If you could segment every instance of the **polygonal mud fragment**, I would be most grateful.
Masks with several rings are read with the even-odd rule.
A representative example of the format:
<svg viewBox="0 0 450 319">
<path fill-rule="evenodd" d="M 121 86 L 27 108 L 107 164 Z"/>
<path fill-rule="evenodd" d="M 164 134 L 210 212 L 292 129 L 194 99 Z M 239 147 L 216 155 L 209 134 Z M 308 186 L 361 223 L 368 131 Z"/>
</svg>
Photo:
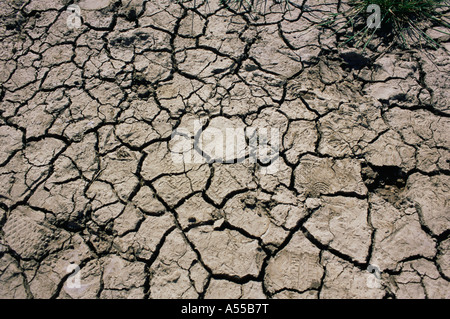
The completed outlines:
<svg viewBox="0 0 450 319">
<path fill-rule="evenodd" d="M 22 151 L 13 157 L 3 169 L 4 173 L 0 175 L 0 192 L 3 201 L 6 205 L 10 205 L 18 200 L 22 199 L 30 191 L 26 180 L 26 176 L 28 169 L 26 162 L 22 155 Z"/>
<path fill-rule="evenodd" d="M 91 249 L 97 254 L 104 255 L 110 253 L 113 247 L 113 236 L 104 232 L 102 232 L 99 226 L 93 222 L 87 222 L 87 230 L 83 233 L 86 239 L 90 244 Z M 111 227 L 111 223 L 105 227 Z M 102 226 L 102 228 L 106 226 Z"/>
<path fill-rule="evenodd" d="M 415 62 L 399 59 L 399 57 L 390 54 L 386 54 L 385 56 L 379 58 L 375 63 L 375 70 L 364 69 L 359 73 L 359 77 L 366 81 L 371 82 L 385 82 L 393 77 L 398 78 L 406 79 L 407 77 L 414 76 L 418 77 L 417 71 L 418 71 L 417 63 Z"/>
<path fill-rule="evenodd" d="M 226 87 L 230 86 L 225 94 L 225 98 L 222 98 L 221 103 L 223 113 L 230 116 L 244 116 L 250 113 L 255 113 L 259 109 L 272 103 L 272 101 L 262 89 L 258 87 L 249 86 L 244 83 L 238 78 L 233 75 L 231 75 L 222 79 L 222 85 Z"/>
<path fill-rule="evenodd" d="M 190 37 L 194 36 L 198 36 L 202 34 L 204 26 L 205 26 L 206 19 L 205 19 L 199 15 L 192 11 L 189 11 L 187 15 L 183 18 L 180 24 L 179 35 L 184 36 Z"/>
<path fill-rule="evenodd" d="M 417 97 L 421 89 L 415 78 L 410 77 L 406 79 L 390 79 L 385 82 L 381 82 L 371 83 L 367 85 L 364 90 L 364 93 L 381 102 L 392 104 L 405 105 L 410 106 L 415 105 L 419 102 Z"/>
<path fill-rule="evenodd" d="M 406 196 L 416 203 L 416 208 L 423 224 L 427 227 L 436 235 L 438 235 L 450 228 L 450 222 L 448 214 L 450 199 L 450 178 L 444 175 L 440 175 L 428 177 L 419 173 L 415 173 L 408 178 L 406 189 Z"/>
<path fill-rule="evenodd" d="M 149 3 L 145 6 L 145 10 L 143 14 L 139 19 L 140 24 L 143 26 L 153 26 L 169 31 L 173 32 L 175 25 L 176 20 L 181 17 L 183 10 L 178 4 L 173 2 L 169 0 L 163 0 L 161 1 Z"/>
<path fill-rule="evenodd" d="M 333 63 L 330 61 L 326 61 L 326 62 L 322 60 L 318 64 L 319 71 L 320 75 L 320 79 L 323 84 L 330 85 L 335 83 L 339 83 L 342 81 L 343 77 L 342 73 L 341 73 L 339 68 L 340 66 L 335 63 Z"/>
<path fill-rule="evenodd" d="M 440 268 L 440 269 L 444 275 L 450 278 L 450 239 L 448 239 L 440 243 L 437 258 L 437 262 Z"/>
<path fill-rule="evenodd" d="M 315 143 L 318 137 L 316 127 L 314 122 L 308 121 L 298 120 L 300 121 L 293 121 L 289 123 L 289 128 L 287 132 L 283 137 L 283 145 L 286 151 L 286 158 L 289 163 L 297 163 L 301 154 L 308 152 L 313 152 L 314 150 Z"/>
<path fill-rule="evenodd" d="M 331 254 L 324 251 L 322 264 L 324 265 L 325 271 L 325 275 L 323 279 L 323 285 L 320 294 L 320 298 L 328 299 L 329 298 L 352 299 L 378 299 L 383 297 L 385 293 L 382 279 L 378 282 L 374 274 L 365 270 L 361 270 Z"/>
<path fill-rule="evenodd" d="M 289 119 L 294 120 L 312 120 L 316 118 L 317 114 L 309 109 L 305 105 L 301 100 L 295 97 L 290 98 L 285 100 L 283 104 L 281 104 L 280 111 L 284 113 Z"/>
<path fill-rule="evenodd" d="M 333 194 L 341 192 L 353 192 L 361 195 L 366 194 L 367 190 L 360 176 L 360 164 L 355 160 L 350 159 L 336 160 L 329 158 L 321 158 L 310 155 L 303 156 L 295 171 L 295 187 L 300 193 L 307 197 L 317 197 L 323 194 Z"/>
<path fill-rule="evenodd" d="M 141 72 L 142 76 L 145 80 L 153 83 L 166 80 L 170 76 L 171 66 L 170 54 L 163 52 L 146 52 L 136 56 L 135 60 L 135 64 L 137 71 Z"/>
<path fill-rule="evenodd" d="M 159 134 L 153 130 L 152 126 L 146 123 L 142 122 L 129 120 L 127 122 L 119 124 L 116 128 L 116 134 L 119 139 L 135 147 L 139 147 L 155 139 L 159 138 Z"/>
<path fill-rule="evenodd" d="M 336 111 L 328 114 L 320 119 L 320 124 L 319 128 L 321 135 L 318 151 L 322 154 L 338 157 L 346 155 L 352 155 L 360 152 L 360 149 L 365 147 L 383 131 L 387 129 L 377 105 L 369 104 L 360 104 L 356 105 L 350 104 L 344 104 Z"/>
<path fill-rule="evenodd" d="M 71 45 L 65 44 L 67 45 L 59 45 L 52 47 L 50 47 L 43 52 L 42 55 L 41 66 L 44 67 L 49 67 L 54 65 L 58 65 L 63 63 L 70 62 L 71 58 L 73 54 L 73 49 L 72 45 Z"/>
<path fill-rule="evenodd" d="M 221 216 L 221 212 L 211 204 L 206 202 L 202 197 L 201 194 L 196 194 L 188 199 L 180 206 L 176 210 L 178 217 L 178 221 L 182 228 L 186 228 L 191 224 L 200 223 L 212 220 L 217 218 Z"/>
<path fill-rule="evenodd" d="M 446 170 L 450 168 L 450 164 L 445 159 L 450 157 L 450 152 L 446 150 L 437 148 L 431 148 L 426 145 L 422 145 L 419 149 L 417 153 L 417 166 L 418 170 L 428 173 L 438 170 Z"/>
<path fill-rule="evenodd" d="M 41 213 L 36 212 L 28 208 L 20 207 L 9 215 L 3 228 L 4 235 L 6 242 L 10 248 L 18 254 L 22 259 L 38 259 L 40 258 L 54 248 L 59 246 L 57 242 L 55 241 L 57 234 L 43 222 Z"/>
<path fill-rule="evenodd" d="M 262 69 L 270 71 L 283 77 L 288 78 L 300 71 L 303 67 L 300 56 L 298 56 L 296 52 L 288 48 L 287 46 L 280 37 L 271 36 L 279 31 L 273 26 L 268 27 L 266 32 L 260 34 L 260 36 L 251 47 L 250 52 L 250 56 L 256 60 L 261 65 Z M 267 47 L 267 41 L 271 41 L 271 46 Z"/>
<path fill-rule="evenodd" d="M 246 60 L 241 67 L 239 73 L 245 81 L 251 85 L 258 87 L 264 87 L 266 91 L 270 97 L 273 101 L 278 101 L 282 99 L 283 93 L 283 87 L 284 81 L 278 77 L 272 74 L 259 70 L 257 66 L 252 62 Z"/>
<path fill-rule="evenodd" d="M 74 86 L 78 83 L 82 83 L 82 73 L 80 69 L 79 69 L 71 63 L 67 63 L 54 67 L 52 67 L 49 72 L 48 75 L 42 84 L 42 88 L 50 90 L 60 87 L 61 85 Z M 110 88 L 107 86 L 106 91 Z M 121 93 L 117 92 L 117 96 Z"/>
<path fill-rule="evenodd" d="M 227 274 L 233 276 L 243 277 L 247 275 L 257 276 L 260 270 L 263 261 L 264 255 L 256 240 L 248 238 L 234 230 L 225 229 L 220 231 L 213 230 L 212 226 L 201 226 L 190 230 L 187 234 L 188 238 L 199 252 L 204 263 L 215 274 Z"/>
<path fill-rule="evenodd" d="M 88 200 L 85 196 L 84 190 L 87 185 L 87 183 L 79 179 L 74 181 L 69 181 L 63 184 L 49 183 L 41 184 L 29 199 L 29 204 L 33 206 L 42 208 L 53 213 L 55 218 L 55 222 L 60 223 L 73 223 L 79 225 L 82 221 L 83 217 L 87 210 Z"/>
<path fill-rule="evenodd" d="M 80 3 L 81 15 L 82 15 L 84 24 L 91 26 L 94 28 L 107 28 L 114 22 L 113 17 L 111 13 L 112 11 L 116 11 L 116 7 L 112 1 L 105 2 L 107 0 L 103 0 L 93 5 L 85 3 Z"/>
<path fill-rule="evenodd" d="M 97 298 L 97 296 L 101 289 L 101 281 L 102 271 L 99 260 L 94 259 L 90 261 L 80 269 L 76 275 L 79 275 L 79 287 L 78 285 L 77 278 L 76 280 L 69 276 L 65 283 L 61 292 L 59 298 L 87 299 Z"/>
<path fill-rule="evenodd" d="M 146 213 L 153 214 L 161 214 L 166 210 L 163 204 L 156 198 L 156 194 L 147 186 L 142 186 L 133 198 L 132 202 L 133 201 L 139 209 Z"/>
<path fill-rule="evenodd" d="M 305 202 L 305 207 L 311 210 L 317 209 L 318 207 L 322 206 L 322 200 L 318 198 L 307 198 Z"/>
<path fill-rule="evenodd" d="M 133 299 L 131 300 L 138 299 L 144 299 L 145 297 L 144 287 L 139 287 L 137 288 L 133 288 L 125 290 L 107 289 L 102 290 L 100 297 L 102 299 Z"/>
<path fill-rule="evenodd" d="M 213 164 L 214 172 L 209 187 L 205 193 L 217 204 L 220 204 L 227 195 L 240 191 L 245 191 L 243 190 L 254 188 L 256 184 L 253 181 L 251 166 L 248 164 L 240 163 L 234 164 Z"/>
<path fill-rule="evenodd" d="M 24 152 L 25 158 L 29 161 L 31 165 L 41 166 L 42 165 L 48 165 L 53 158 L 60 152 L 64 145 L 64 143 L 57 139 L 50 138 L 46 138 L 46 139 L 28 144 Z"/>
<path fill-rule="evenodd" d="M 88 177 L 90 180 L 97 170 L 98 166 L 97 155 L 95 151 L 95 147 L 97 140 L 95 134 L 88 134 L 84 136 L 83 140 L 77 143 L 72 143 L 63 154 L 67 156 L 75 163 L 77 167 L 87 179 Z"/>
<path fill-rule="evenodd" d="M 8 81 L 4 84 L 6 88 L 10 89 L 12 88 L 23 87 L 30 83 L 35 81 L 36 79 L 36 72 L 35 68 L 31 67 L 22 67 L 16 69 Z"/>
<path fill-rule="evenodd" d="M 14 71 L 14 70 L 17 65 L 15 61 L 11 60 L 6 60 L 6 56 L 5 56 L 3 61 L 0 62 L 1 69 L 0 74 L 0 81 L 2 84 L 6 82 L 11 76 Z M 4 42 L 6 42 L 5 39 Z"/>
<path fill-rule="evenodd" d="M 137 261 L 131 262 L 125 260 L 115 255 L 109 255 L 101 258 L 101 260 L 103 271 L 103 283 L 105 289 L 122 289 L 129 290 L 133 288 L 138 288 L 143 286 L 145 281 L 145 264 Z"/>
<path fill-rule="evenodd" d="M 255 176 L 257 181 L 261 188 L 269 192 L 275 192 L 276 188 L 282 185 L 288 185 L 292 174 L 292 168 L 288 166 L 280 155 L 275 153 L 267 166 L 259 165 L 255 167 Z"/>
<path fill-rule="evenodd" d="M 199 90 L 203 85 L 201 82 L 192 79 L 188 79 L 182 76 L 176 74 L 168 81 L 161 82 L 156 90 L 156 95 L 161 106 L 169 112 L 171 116 L 178 117 L 185 113 L 187 106 L 186 99 L 191 96 L 193 91 Z"/>
<path fill-rule="evenodd" d="M 396 276 L 392 277 L 395 284 L 393 284 L 394 288 L 391 288 L 395 294 L 396 298 L 401 299 L 423 299 L 426 297 L 423 285 L 421 281 L 420 275 L 410 270 L 405 270 Z"/>
<path fill-rule="evenodd" d="M 204 36 L 200 37 L 199 44 L 215 48 L 222 53 L 236 58 L 242 55 L 245 49 L 245 43 L 235 35 L 243 32 L 246 25 L 242 17 L 228 14 L 223 14 L 219 15 L 213 15 L 209 17 L 207 27 Z"/>
<path fill-rule="evenodd" d="M 177 63 L 180 70 L 187 74 L 191 74 L 194 76 L 205 78 L 212 76 L 224 70 L 230 69 L 233 64 L 232 60 L 223 56 L 219 56 L 208 50 L 198 49 L 193 50 L 186 50 L 182 52 L 176 54 Z"/>
<path fill-rule="evenodd" d="M 395 108 L 386 113 L 386 118 L 390 126 L 398 132 L 399 132 L 406 143 L 414 145 L 426 144 L 431 147 L 444 147 L 450 143 L 450 134 L 446 128 L 450 125 L 450 120 L 447 118 L 443 118 L 425 110 L 415 110 L 413 111 L 399 108 Z"/>
<path fill-rule="evenodd" d="M 172 216 L 168 213 L 161 216 L 146 216 L 144 220 L 139 225 L 138 229 L 114 240 L 114 247 L 123 253 L 130 253 L 137 257 L 147 260 L 151 258 L 153 254 L 156 250 L 164 236 L 174 228 L 174 221 Z"/>
<path fill-rule="evenodd" d="M 205 294 L 205 299 L 264 299 L 266 298 L 263 292 L 261 283 L 259 282 L 251 281 L 247 283 L 242 285 L 225 280 L 211 279 L 209 285 Z"/>
<path fill-rule="evenodd" d="M 425 257 L 431 258 L 436 254 L 435 241 L 424 232 L 421 228 L 418 215 L 415 213 L 415 209 L 408 208 L 403 212 L 393 207 L 390 203 L 375 195 L 370 197 L 370 221 L 375 230 L 373 249 L 370 262 L 379 266 L 382 271 L 385 269 L 395 269 L 398 262 L 409 257 L 419 255 Z"/>
<path fill-rule="evenodd" d="M 297 292 L 295 291 L 287 290 L 283 290 L 277 293 L 276 293 L 271 297 L 274 299 L 318 299 L 318 291 L 316 290 L 308 290 L 302 293 Z"/>
<path fill-rule="evenodd" d="M 283 20 L 280 25 L 280 31 L 284 39 L 293 47 L 297 50 L 297 54 L 301 57 L 301 61 L 308 63 L 315 61 L 321 49 L 318 43 L 319 37 L 321 33 L 308 19 L 290 19 L 288 20 Z M 317 11 L 318 14 L 321 11 Z"/>
<path fill-rule="evenodd" d="M 328 246 L 340 252 L 361 263 L 364 263 L 371 243 L 371 235 L 372 231 L 367 219 L 367 212 L 369 207 L 367 201 L 351 197 L 335 196 L 337 197 L 322 197 L 322 206 L 314 212 L 303 226 L 319 241 L 324 245 Z"/>
<path fill-rule="evenodd" d="M 251 192 L 247 192 L 234 197 L 227 202 L 223 209 L 225 215 L 225 219 L 233 226 L 241 228 L 253 236 L 261 238 L 264 243 L 278 245 L 282 243 L 288 234 L 289 233 L 272 222 L 270 213 L 272 206 L 271 197 L 267 194 L 260 194 Z"/>
<path fill-rule="evenodd" d="M 90 207 L 94 212 L 93 216 L 95 221 L 105 224 L 111 219 L 117 217 L 121 212 L 123 208 L 119 202 L 119 199 L 110 184 L 98 181 L 94 181 L 87 189 L 85 193 L 86 197 L 90 199 Z M 101 211 L 97 213 L 97 211 L 103 209 L 104 217 L 99 216 L 102 215 Z M 104 210 L 106 208 L 109 212 Z"/>
<path fill-rule="evenodd" d="M 254 281 L 249 281 L 249 282 L 242 285 L 241 286 L 241 299 L 265 299 L 267 298 L 263 290 L 262 282 Z"/>
<path fill-rule="evenodd" d="M 129 104 L 128 108 L 121 113 L 120 119 L 125 121 L 129 119 L 141 121 L 150 122 L 156 118 L 161 111 L 158 106 L 154 99 L 150 97 L 146 99 L 133 99 Z"/>
<path fill-rule="evenodd" d="M 162 106 L 167 107 L 170 103 L 172 99 L 176 99 L 180 97 L 184 99 L 188 98 L 192 93 L 192 91 L 195 91 L 201 88 L 203 84 L 197 80 L 189 79 L 179 74 L 175 74 L 170 80 L 162 82 L 156 90 L 156 95 L 158 99 Z"/>
<path fill-rule="evenodd" d="M 112 150 L 120 146 L 120 142 L 117 139 L 114 132 L 114 126 L 110 125 L 106 125 L 98 129 L 98 143 L 99 153 L 104 153 Z"/>
<path fill-rule="evenodd" d="M 424 277 L 423 275 L 423 282 L 425 287 L 426 293 L 426 298 L 431 299 L 449 299 L 450 297 L 450 285 L 448 280 L 440 277 L 433 278 L 429 278 L 431 277 L 425 275 Z"/>
<path fill-rule="evenodd" d="M 241 285 L 225 280 L 221 280 L 211 279 L 205 295 L 205 299 L 239 299 L 241 295 Z"/>
<path fill-rule="evenodd" d="M 53 122 L 54 120 L 51 114 L 51 110 L 48 110 L 48 106 L 42 103 L 42 101 L 36 97 L 39 100 L 36 102 L 30 101 L 28 107 L 22 107 L 18 112 L 11 122 L 18 125 L 19 127 L 26 128 L 26 138 L 34 137 L 43 136 L 48 129 L 52 126 L 56 126 Z M 6 110 L 10 111 L 13 105 L 5 105 Z"/>
<path fill-rule="evenodd" d="M 0 163 L 4 163 L 11 155 L 14 151 L 19 150 L 22 146 L 22 133 L 18 130 L 14 129 L 13 127 L 7 126 L 0 126 L 0 142 L 2 146 L 0 150 Z"/>
<path fill-rule="evenodd" d="M 311 69 L 307 69 L 301 76 L 293 78 L 289 83 L 287 87 L 288 91 L 287 91 L 289 99 L 299 99 L 310 113 L 306 113 L 307 114 L 314 118 L 313 114 L 317 116 L 319 114 L 324 114 L 334 110 L 338 109 L 340 104 L 344 102 L 349 102 L 348 95 L 346 97 L 345 92 L 340 91 L 334 86 L 327 86 L 321 83 L 318 83 L 319 77 L 317 70 Z M 345 89 L 349 90 L 350 89 L 340 86 L 340 90 Z M 302 109 L 301 115 L 305 114 L 305 111 Z M 355 92 L 351 92 L 353 96 Z"/>
<path fill-rule="evenodd" d="M 141 154 L 130 150 L 124 147 L 122 147 L 117 150 L 108 154 L 102 158 L 100 168 L 101 172 L 98 178 L 105 181 L 112 183 L 113 186 L 119 197 L 123 200 L 127 200 L 129 196 L 138 183 L 138 179 L 135 174 Z"/>
<path fill-rule="evenodd" d="M 141 174 L 143 178 L 147 180 L 151 180 L 161 175 L 166 174 L 182 173 L 185 169 L 182 161 L 181 163 L 172 160 L 172 155 L 168 148 L 168 144 L 164 142 L 162 143 L 155 143 L 146 148 L 144 153 L 148 153 L 143 163 Z"/>
<path fill-rule="evenodd" d="M 105 8 L 110 4 L 111 0 L 101 0 L 97 1 L 89 0 L 83 0 L 79 2 L 79 4 L 80 8 L 84 10 L 99 10 Z"/>
<path fill-rule="evenodd" d="M 7 254 L 4 254 L 0 259 L 0 299 L 24 299 L 28 297 L 27 293 L 24 286 L 24 280 L 22 276 L 22 272 L 19 267 L 18 263 L 14 258 Z"/>
<path fill-rule="evenodd" d="M 5 100 L 10 101 L 8 102 L 13 103 L 15 102 L 20 103 L 20 101 L 24 101 L 29 100 L 37 93 L 37 91 L 39 84 L 40 83 L 36 82 L 28 85 L 25 87 L 17 90 L 12 93 L 9 93 L 9 91 L 6 91 L 5 98 L 6 96 Z M 12 104 L 13 105 L 17 107 L 19 105 Z"/>
<path fill-rule="evenodd" d="M 433 93 L 431 98 L 428 102 L 435 108 L 438 110 L 449 114 L 448 105 L 447 101 L 450 100 L 449 92 L 448 88 L 450 83 L 449 73 L 450 67 L 450 62 L 448 56 L 444 53 L 439 55 L 433 59 L 427 58 L 425 52 L 419 53 L 422 64 L 425 84 L 428 88 L 432 88 Z"/>
<path fill-rule="evenodd" d="M 448 281 L 440 277 L 439 273 L 432 261 L 427 260 L 422 258 L 405 263 L 401 268 L 401 271 L 398 275 L 394 275 L 389 283 L 389 287 L 398 298 L 419 298 L 442 299 L 448 299 L 450 296 L 450 290 Z"/>
<path fill-rule="evenodd" d="M 30 279 L 29 286 L 34 298 L 43 299 L 47 299 L 56 296 L 60 293 L 60 286 L 64 278 L 67 279 L 76 286 L 79 282 L 74 277 L 78 276 L 78 273 L 73 273 L 74 270 L 79 268 L 80 264 L 87 259 L 92 257 L 91 251 L 84 241 L 80 236 L 75 236 L 65 248 L 65 249 L 49 255 L 40 263 L 36 273 Z M 83 290 L 88 289 L 88 283 L 84 282 Z M 67 277 L 70 274 L 74 274 L 72 278 Z M 99 279 L 97 279 L 97 286 L 98 288 Z M 80 277 L 83 272 L 80 272 Z M 80 289 L 81 287 L 81 280 L 80 282 Z"/>
<path fill-rule="evenodd" d="M 100 84 L 90 89 L 89 91 L 93 97 L 97 99 L 101 104 L 114 106 L 118 106 L 123 99 L 123 92 L 118 85 L 110 82 L 100 82 Z"/>
<path fill-rule="evenodd" d="M 320 250 L 315 246 L 300 232 L 296 232 L 292 237 L 287 245 L 273 257 L 269 261 L 266 269 L 266 273 L 264 279 L 266 288 L 272 293 L 282 290 L 283 288 L 294 289 L 297 291 L 304 291 L 308 289 L 315 289 L 319 288 L 321 279 L 323 274 L 323 269 L 320 263 Z"/>
<path fill-rule="evenodd" d="M 224 117 L 215 117 L 209 122 L 207 127 L 201 130 L 200 135 L 196 138 L 195 143 L 205 160 L 205 162 L 216 162 L 220 163 L 225 162 L 240 162 L 244 160 L 245 156 L 248 156 L 248 149 L 245 138 L 246 136 L 244 123 L 238 118 L 229 119 Z M 200 128 L 202 126 L 196 125 Z M 197 131 L 196 134 L 200 134 Z"/>
<path fill-rule="evenodd" d="M 392 128 L 396 130 L 409 145 L 417 145 L 418 150 L 416 158 L 417 162 L 417 168 L 426 172 L 430 172 L 439 169 L 449 169 L 449 163 L 444 162 L 446 157 L 448 159 L 446 147 L 450 142 L 450 136 L 446 128 L 450 124 L 448 119 L 440 117 L 428 111 L 422 110 L 414 110 L 414 111 L 398 108 L 390 109 L 386 114 L 386 118 Z"/>
<path fill-rule="evenodd" d="M 415 157 L 415 149 L 412 147 L 404 143 L 399 135 L 391 130 L 382 135 L 364 149 L 364 155 L 366 160 L 373 165 L 378 166 L 395 166 L 400 167 L 406 170 L 409 170 L 415 167 L 416 162 Z"/>
<path fill-rule="evenodd" d="M 118 49 L 122 49 L 127 48 L 139 54 L 146 50 L 151 42 L 152 49 L 156 50 L 169 49 L 170 35 L 165 32 L 158 30 L 148 27 L 150 28 L 145 28 L 133 29 L 126 31 L 122 31 L 110 32 L 108 36 L 111 47 Z"/>
<path fill-rule="evenodd" d="M 166 203 L 171 206 L 175 206 L 178 202 L 192 193 L 204 190 L 207 181 L 210 175 L 210 170 L 207 165 L 203 165 L 192 168 L 185 174 L 163 176 L 154 182 L 153 183 L 157 193 L 162 199 Z"/>
<path fill-rule="evenodd" d="M 161 249 L 157 258 L 150 268 L 150 298 L 156 299 L 163 298 L 196 298 L 198 295 L 196 288 L 204 282 L 204 276 L 193 276 L 190 272 L 190 267 L 196 260 L 196 255 L 183 237 L 182 233 L 178 230 L 174 230 L 166 239 Z M 201 266 L 197 273 L 202 268 Z"/>
<path fill-rule="evenodd" d="M 113 229 L 120 236 L 130 231 L 134 230 L 143 217 L 141 212 L 132 204 L 128 204 L 123 211 L 121 215 L 114 220 L 114 224 Z"/>
<path fill-rule="evenodd" d="M 108 205 L 100 208 L 96 210 L 91 213 L 92 221 L 93 221 L 98 225 L 105 225 L 120 215 L 123 211 L 125 206 L 123 204 L 119 203 L 113 203 L 115 204 Z"/>
<path fill-rule="evenodd" d="M 297 204 L 301 206 L 300 203 L 301 200 L 297 195 L 296 191 L 288 188 L 287 186 L 283 185 L 278 185 L 274 191 L 273 192 L 272 196 L 274 201 L 284 204 L 294 205 L 298 205 Z"/>
<path fill-rule="evenodd" d="M 267 136 L 270 143 L 275 144 L 276 142 L 281 143 L 278 141 L 276 141 L 276 138 L 280 138 L 285 133 L 287 129 L 289 124 L 288 117 L 284 114 L 276 109 L 266 108 L 261 110 L 254 119 L 250 116 L 245 120 L 250 126 L 255 128 L 259 131 L 259 135 L 263 137 Z M 278 131 L 277 135 L 272 136 L 272 130 L 275 129 Z"/>
<path fill-rule="evenodd" d="M 307 214 L 307 210 L 300 204 L 296 205 L 286 204 L 280 204 L 273 207 L 270 212 L 271 219 L 274 224 L 278 226 L 282 226 L 286 228 L 291 229 L 296 226 L 299 220 L 303 218 Z"/>
</svg>

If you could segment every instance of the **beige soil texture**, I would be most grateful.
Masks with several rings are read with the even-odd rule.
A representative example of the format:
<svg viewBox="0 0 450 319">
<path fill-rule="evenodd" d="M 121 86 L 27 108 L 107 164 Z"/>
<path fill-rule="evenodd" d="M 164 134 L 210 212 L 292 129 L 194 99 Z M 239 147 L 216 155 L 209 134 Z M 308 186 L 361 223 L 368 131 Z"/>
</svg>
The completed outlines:
<svg viewBox="0 0 450 319">
<path fill-rule="evenodd" d="M 440 49 L 402 48 L 375 39 L 365 53 L 348 45 L 339 46 L 342 33 L 316 25 L 329 14 L 341 10 L 336 1 L 295 1 L 287 13 L 278 5 L 269 5 L 263 13 L 232 12 L 215 2 L 161 0 L 79 1 L 81 27 L 69 27 L 77 16 L 67 10 L 71 2 L 64 0 L 9 0 L 0 2 L 0 298 L 450 298 L 450 38 L 431 28 L 426 31 L 442 44 Z M 240 150 L 226 153 L 226 162 L 205 154 L 217 148 L 213 140 L 198 144 L 201 136 L 227 133 L 228 128 L 249 132 L 249 128 L 279 131 L 279 147 L 275 171 L 262 160 L 250 160 L 250 136 Z M 175 154 L 180 142 L 192 148 Z"/>
</svg>

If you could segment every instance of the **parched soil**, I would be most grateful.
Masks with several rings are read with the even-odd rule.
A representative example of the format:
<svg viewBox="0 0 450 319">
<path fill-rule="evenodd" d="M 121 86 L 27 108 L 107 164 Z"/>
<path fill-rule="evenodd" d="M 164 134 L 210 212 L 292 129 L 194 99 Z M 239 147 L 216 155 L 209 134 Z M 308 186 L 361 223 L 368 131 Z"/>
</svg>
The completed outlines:
<svg viewBox="0 0 450 319">
<path fill-rule="evenodd" d="M 450 298 L 450 37 L 432 28 L 426 31 L 443 47 L 402 49 L 375 39 L 366 52 L 342 44 L 342 31 L 317 26 L 329 14 L 342 9 L 338 2 L 314 0 L 295 1 L 288 12 L 269 1 L 265 12 L 251 13 L 219 7 L 217 0 L 179 3 L 167 0 L 80 0 L 80 26 L 73 25 L 79 16 L 67 10 L 72 0 L 9 0 L 0 2 L 0 298 L 436 298 Z M 243 148 L 227 154 L 227 161 L 212 160 L 202 152 L 218 145 L 198 144 L 202 134 L 224 132 L 231 127 L 236 131 L 278 132 L 279 143 L 272 138 L 268 148 L 278 144 L 276 161 L 251 160 L 249 135 Z M 187 154 L 176 157 L 174 134 L 188 145 Z"/>
</svg>

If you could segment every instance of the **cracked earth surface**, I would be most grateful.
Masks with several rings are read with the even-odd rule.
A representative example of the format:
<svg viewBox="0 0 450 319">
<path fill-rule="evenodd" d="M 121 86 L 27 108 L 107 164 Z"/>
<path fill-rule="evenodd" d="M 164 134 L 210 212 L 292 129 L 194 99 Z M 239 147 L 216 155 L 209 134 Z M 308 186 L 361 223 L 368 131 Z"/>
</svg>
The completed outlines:
<svg viewBox="0 0 450 319">
<path fill-rule="evenodd" d="M 165 0 L 79 1 L 83 24 L 76 30 L 67 27 L 69 0 L 10 0 L 1 2 L 0 117 L 0 298 L 436 298 L 450 298 L 450 131 L 450 40 L 441 33 L 430 31 L 443 44 L 430 60 L 422 50 L 392 50 L 371 63 L 356 51 L 337 47 L 339 34 L 316 26 L 327 13 L 341 10 L 340 4 L 324 1 L 298 1 L 287 14 L 278 6 L 269 6 L 264 14 L 252 15 L 219 7 L 215 1 L 177 3 Z M 261 162 L 216 163 L 176 163 L 171 159 L 172 131 L 183 128 L 193 132 L 192 123 L 197 120 L 207 127 L 256 127 L 277 128 L 280 133 L 279 170 L 269 173 Z M 68 265 L 78 265 L 79 287 L 71 287 Z M 366 270 L 373 264 L 381 271 L 379 285 L 369 285 L 374 275 Z"/>
</svg>

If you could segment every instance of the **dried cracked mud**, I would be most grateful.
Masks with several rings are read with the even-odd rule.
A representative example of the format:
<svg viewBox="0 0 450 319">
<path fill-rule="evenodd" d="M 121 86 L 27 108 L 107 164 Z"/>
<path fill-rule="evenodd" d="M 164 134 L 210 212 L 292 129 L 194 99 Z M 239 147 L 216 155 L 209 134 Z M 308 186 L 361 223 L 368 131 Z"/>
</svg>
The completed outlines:
<svg viewBox="0 0 450 319">
<path fill-rule="evenodd" d="M 316 26 L 328 13 L 342 10 L 343 4 L 317 0 L 294 1 L 289 12 L 283 12 L 279 5 L 267 6 L 265 13 L 251 14 L 219 7 L 217 1 L 203 1 L 84 0 L 75 3 L 80 6 L 81 27 L 69 28 L 69 0 L 10 0 L 0 2 L 1 23 L 0 99 L 0 298 L 450 298 L 450 75 L 450 38 L 432 29 L 428 32 L 443 44 L 430 58 L 425 50 L 390 50 L 382 55 L 384 43 L 369 48 L 374 61 L 345 46 L 339 47 L 341 33 Z M 197 162 L 172 160 L 172 131 L 184 129 L 192 134 L 179 135 L 188 142 L 196 139 L 195 120 L 205 128 L 276 128 L 281 134 L 277 171 L 270 171 L 262 161 Z"/>
</svg>

